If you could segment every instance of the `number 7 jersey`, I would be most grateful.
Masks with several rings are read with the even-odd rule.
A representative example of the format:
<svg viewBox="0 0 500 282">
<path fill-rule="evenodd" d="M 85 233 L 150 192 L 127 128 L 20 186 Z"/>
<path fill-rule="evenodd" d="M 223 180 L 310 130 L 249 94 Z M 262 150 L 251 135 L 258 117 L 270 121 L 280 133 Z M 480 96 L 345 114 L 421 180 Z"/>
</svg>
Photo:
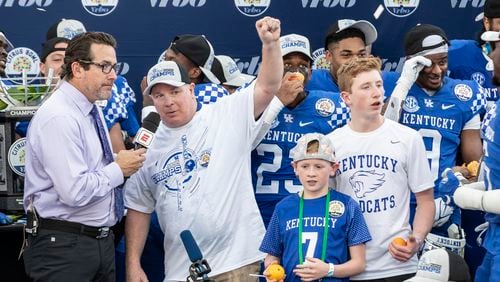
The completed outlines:
<svg viewBox="0 0 500 282">
<path fill-rule="evenodd" d="M 347 106 L 342 100 L 338 92 L 316 91 L 310 91 L 302 102 L 292 109 L 285 107 L 280 111 L 271 128 L 257 147 L 252 152 L 252 180 L 258 205 L 266 226 L 271 218 L 275 205 L 289 194 L 298 192 L 301 187 L 300 183 L 293 170 L 291 163 L 290 150 L 295 146 L 298 139 L 304 134 L 315 132 L 327 134 L 347 123 L 349 116 L 349 110 Z"/>
</svg>

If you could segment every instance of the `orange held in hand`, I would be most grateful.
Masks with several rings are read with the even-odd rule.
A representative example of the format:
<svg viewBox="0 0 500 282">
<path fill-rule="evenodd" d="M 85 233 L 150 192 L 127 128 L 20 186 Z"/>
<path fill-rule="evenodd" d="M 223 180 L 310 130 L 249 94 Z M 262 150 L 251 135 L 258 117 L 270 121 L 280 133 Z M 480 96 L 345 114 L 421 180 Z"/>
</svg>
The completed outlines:
<svg viewBox="0 0 500 282">
<path fill-rule="evenodd" d="M 476 177 L 478 174 L 479 166 L 479 162 L 475 161 L 471 161 L 468 165 L 467 163 L 467 169 L 469 170 L 470 174 L 472 177 Z"/>
<path fill-rule="evenodd" d="M 400 237 L 395 237 L 397 238 L 394 238 L 392 242 L 397 245 L 403 246 L 407 246 L 407 241 L 404 239 Z"/>
<path fill-rule="evenodd" d="M 294 80 L 298 80 L 302 82 L 303 82 L 305 78 L 303 74 L 299 72 L 295 72 L 293 73 L 292 73 L 288 80 L 290 81 Z"/>
<path fill-rule="evenodd" d="M 266 272 L 266 276 L 269 280 L 273 280 L 280 281 L 284 279 L 285 275 L 285 271 L 283 267 L 276 262 L 273 263 L 267 267 Z"/>
</svg>

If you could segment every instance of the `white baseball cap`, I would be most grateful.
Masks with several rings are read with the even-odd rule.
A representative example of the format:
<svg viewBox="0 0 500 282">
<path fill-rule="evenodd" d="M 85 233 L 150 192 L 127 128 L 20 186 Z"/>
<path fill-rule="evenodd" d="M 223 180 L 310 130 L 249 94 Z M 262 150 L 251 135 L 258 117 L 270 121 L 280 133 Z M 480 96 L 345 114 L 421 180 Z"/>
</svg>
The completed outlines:
<svg viewBox="0 0 500 282">
<path fill-rule="evenodd" d="M 55 37 L 60 37 L 70 39 L 70 40 L 77 35 L 86 32 L 86 29 L 82 22 L 72 19 L 64 19 L 64 18 L 52 25 L 47 32 L 46 37 L 46 41 Z"/>
<path fill-rule="evenodd" d="M 186 71 L 174 61 L 162 61 L 153 66 L 148 72 L 147 77 L 147 86 L 145 90 L 144 89 L 144 94 L 150 95 L 151 88 L 157 84 L 161 83 L 170 85 L 175 87 L 179 87 L 190 83 L 190 80 L 188 76 Z"/>
<path fill-rule="evenodd" d="M 472 281 L 470 276 L 469 269 L 464 259 L 457 254 L 443 248 L 430 250 L 424 253 L 419 260 L 417 271 L 415 276 L 405 281 L 406 282 L 446 282 L 450 281 L 461 282 L 468 282 Z"/>
<path fill-rule="evenodd" d="M 254 80 L 255 76 L 250 75 L 241 73 L 236 63 L 231 57 L 223 55 L 216 55 L 211 70 L 214 75 L 220 80 L 221 84 L 236 87 L 240 87 Z"/>
<path fill-rule="evenodd" d="M 311 54 L 310 49 L 310 45 L 309 40 L 305 37 L 301 35 L 295 34 L 290 34 L 280 37 L 280 44 L 281 48 L 282 56 L 295 52 L 298 52 L 303 54 L 307 56 L 311 61 L 313 60 Z"/>
<path fill-rule="evenodd" d="M 350 19 L 339 19 L 330 29 L 329 34 L 338 33 L 346 29 L 351 28 L 358 29 L 364 34 L 365 38 L 365 45 L 369 45 L 376 41 L 377 37 L 377 31 L 375 27 L 369 22 L 365 20 L 361 20 L 357 21 Z"/>
<path fill-rule="evenodd" d="M 329 138 L 322 134 L 318 133 L 309 133 L 304 135 L 298 140 L 296 146 L 289 152 L 294 162 L 307 159 L 320 159 L 334 163 L 335 161 L 334 147 Z M 308 145 L 312 142 L 318 142 L 319 147 L 317 151 L 313 152 L 308 151 Z"/>
</svg>

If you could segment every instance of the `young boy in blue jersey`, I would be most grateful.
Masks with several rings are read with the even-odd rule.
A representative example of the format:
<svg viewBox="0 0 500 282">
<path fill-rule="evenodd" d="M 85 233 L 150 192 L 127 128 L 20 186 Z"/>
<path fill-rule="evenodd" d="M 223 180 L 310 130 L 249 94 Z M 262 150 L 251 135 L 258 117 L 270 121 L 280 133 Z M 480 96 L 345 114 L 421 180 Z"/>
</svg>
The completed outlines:
<svg viewBox="0 0 500 282">
<path fill-rule="evenodd" d="M 339 93 L 319 90 L 304 90 L 304 86 L 310 78 L 312 63 L 309 40 L 304 36 L 297 34 L 288 34 L 280 37 L 280 45 L 283 58 L 283 66 L 284 74 L 280 88 L 263 117 L 265 127 L 262 128 L 260 136 L 256 138 L 256 144 L 251 156 L 252 160 L 251 167 L 253 184 L 255 192 L 255 197 L 265 224 L 267 226 L 271 218 L 276 204 L 288 195 L 296 193 L 303 189 L 290 164 L 293 161 L 289 151 L 295 146 L 298 139 L 304 134 L 314 132 L 327 134 L 347 123 L 349 119 L 349 110 L 340 97 Z M 303 80 L 297 78 L 301 73 Z"/>
<path fill-rule="evenodd" d="M 273 263 L 279 263 L 283 265 L 286 275 L 286 281 L 311 281 L 321 279 L 325 281 L 349 281 L 349 277 L 361 273 L 365 267 L 365 242 L 372 240 L 358 205 L 352 198 L 329 188 L 329 176 L 334 176 L 338 168 L 335 158 L 332 143 L 326 136 L 318 133 L 308 133 L 301 137 L 291 152 L 293 160 L 292 166 L 303 187 L 301 192 L 287 196 L 277 205 L 260 248 L 260 250 L 268 254 L 265 260 L 266 268 Z"/>
</svg>

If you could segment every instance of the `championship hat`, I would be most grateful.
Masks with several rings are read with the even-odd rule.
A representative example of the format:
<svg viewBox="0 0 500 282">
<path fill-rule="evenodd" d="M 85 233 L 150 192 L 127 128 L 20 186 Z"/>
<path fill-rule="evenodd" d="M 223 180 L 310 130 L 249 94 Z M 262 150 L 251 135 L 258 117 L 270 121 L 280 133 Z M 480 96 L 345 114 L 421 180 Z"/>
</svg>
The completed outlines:
<svg viewBox="0 0 500 282">
<path fill-rule="evenodd" d="M 170 85 L 175 87 L 179 87 L 190 83 L 190 80 L 188 76 L 186 71 L 179 65 L 173 61 L 162 61 L 153 66 L 148 72 L 146 80 L 148 85 L 144 91 L 144 94 L 149 95 L 152 87 L 160 83 Z"/>
<path fill-rule="evenodd" d="M 215 56 L 211 71 L 223 85 L 226 85 L 236 87 L 240 87 L 250 82 L 256 77 L 251 75 L 241 73 L 241 72 L 235 62 L 231 57 L 223 55 Z"/>
<path fill-rule="evenodd" d="M 46 34 L 46 40 L 48 40 L 57 37 L 61 37 L 71 39 L 78 34 L 86 32 L 86 28 L 80 21 L 72 19 L 65 19 L 63 18 L 52 25 L 49 29 Z"/>
<path fill-rule="evenodd" d="M 291 53 L 296 52 L 301 53 L 308 57 L 311 61 L 313 60 L 311 54 L 310 49 L 310 45 L 309 40 L 305 37 L 301 35 L 295 34 L 290 34 L 280 37 L 280 41 L 281 51 L 283 57 Z"/>
<path fill-rule="evenodd" d="M 290 151 L 293 161 L 296 162 L 301 160 L 312 159 L 321 159 L 330 162 L 335 162 L 335 157 L 333 145 L 328 137 L 322 134 L 318 133 L 309 133 L 302 136 L 297 142 L 296 146 Z M 312 142 L 319 144 L 316 148 L 312 150 L 308 150 L 309 144 L 314 143 Z"/>
<path fill-rule="evenodd" d="M 435 249 L 425 252 L 419 260 L 416 275 L 404 282 L 446 282 L 450 281 L 459 282 L 468 282 L 472 281 L 469 271 L 469 269 L 464 259 L 457 254 L 443 248 Z"/>
</svg>

